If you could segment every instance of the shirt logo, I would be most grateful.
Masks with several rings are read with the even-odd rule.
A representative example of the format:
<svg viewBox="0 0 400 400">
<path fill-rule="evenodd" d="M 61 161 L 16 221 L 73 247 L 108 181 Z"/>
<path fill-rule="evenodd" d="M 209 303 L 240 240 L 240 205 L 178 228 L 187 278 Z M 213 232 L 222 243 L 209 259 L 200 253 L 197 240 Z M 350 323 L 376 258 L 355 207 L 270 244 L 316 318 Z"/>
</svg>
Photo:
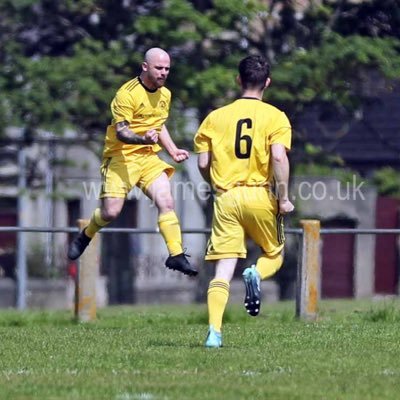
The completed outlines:
<svg viewBox="0 0 400 400">
<path fill-rule="evenodd" d="M 158 103 L 159 108 L 164 109 L 166 108 L 166 102 L 162 100 Z"/>
</svg>

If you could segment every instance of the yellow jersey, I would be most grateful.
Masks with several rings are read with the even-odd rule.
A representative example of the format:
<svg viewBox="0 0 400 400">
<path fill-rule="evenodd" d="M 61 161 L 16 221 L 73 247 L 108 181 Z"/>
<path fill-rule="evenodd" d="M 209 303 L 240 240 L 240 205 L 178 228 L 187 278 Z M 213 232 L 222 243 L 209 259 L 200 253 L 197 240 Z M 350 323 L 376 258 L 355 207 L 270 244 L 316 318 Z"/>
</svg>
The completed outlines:
<svg viewBox="0 0 400 400">
<path fill-rule="evenodd" d="M 212 152 L 210 174 L 213 186 L 218 190 L 226 191 L 236 186 L 266 186 L 273 183 L 273 171 L 270 159 L 270 145 L 279 143 L 289 150 L 291 146 L 291 125 L 285 113 L 273 106 L 255 98 L 249 98 L 243 97 L 210 113 L 202 123 L 194 137 L 195 153 Z"/>
<path fill-rule="evenodd" d="M 144 136 L 147 131 L 151 129 L 155 129 L 160 133 L 162 127 L 168 117 L 171 98 L 171 93 L 167 88 L 163 87 L 153 90 L 147 89 L 142 83 L 139 77 L 136 77 L 120 87 L 111 103 L 112 120 L 107 129 L 103 154 L 104 157 L 111 157 L 117 155 L 127 155 L 140 149 L 146 147 L 152 147 L 155 152 L 159 151 L 162 148 L 157 144 L 150 145 L 134 144 L 126 144 L 120 141 L 116 136 L 116 131 L 115 124 L 119 122 L 127 121 L 131 130 L 136 134 Z"/>
</svg>

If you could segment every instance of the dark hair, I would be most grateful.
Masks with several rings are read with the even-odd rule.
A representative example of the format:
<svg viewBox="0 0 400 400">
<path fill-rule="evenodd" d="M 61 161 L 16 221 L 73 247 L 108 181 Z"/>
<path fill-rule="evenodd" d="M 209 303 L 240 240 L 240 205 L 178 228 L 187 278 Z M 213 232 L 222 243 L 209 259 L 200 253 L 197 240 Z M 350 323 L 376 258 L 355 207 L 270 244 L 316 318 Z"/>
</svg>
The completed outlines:
<svg viewBox="0 0 400 400">
<path fill-rule="evenodd" d="M 270 72 L 270 67 L 268 63 L 265 58 L 259 55 L 251 55 L 253 56 L 248 56 L 241 60 L 238 67 L 243 89 L 254 88 L 258 88 L 261 90 L 263 89 L 266 81 L 269 76 Z"/>
</svg>

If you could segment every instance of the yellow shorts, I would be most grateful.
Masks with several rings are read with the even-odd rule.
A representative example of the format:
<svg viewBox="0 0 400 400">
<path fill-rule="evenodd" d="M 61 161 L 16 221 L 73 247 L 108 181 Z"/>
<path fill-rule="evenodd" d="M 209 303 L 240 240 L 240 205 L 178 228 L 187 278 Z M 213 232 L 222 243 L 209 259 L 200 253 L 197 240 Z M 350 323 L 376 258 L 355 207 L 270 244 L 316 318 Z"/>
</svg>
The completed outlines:
<svg viewBox="0 0 400 400">
<path fill-rule="evenodd" d="M 228 258 L 245 258 L 247 253 L 246 244 L 246 235 L 261 247 L 264 253 L 272 257 L 280 253 L 284 245 L 283 217 L 278 212 L 278 201 L 268 188 L 262 187 L 242 187 L 234 188 L 217 196 L 214 205 L 214 211 L 211 236 L 207 245 L 206 260 L 214 260 Z"/>
<path fill-rule="evenodd" d="M 123 155 L 104 158 L 100 169 L 102 178 L 102 186 L 100 198 L 109 197 L 125 198 L 134 186 L 139 186 L 145 193 L 150 184 L 164 172 L 171 178 L 176 169 L 159 158 L 157 154 L 150 149 L 145 148 L 123 157 Z"/>
</svg>

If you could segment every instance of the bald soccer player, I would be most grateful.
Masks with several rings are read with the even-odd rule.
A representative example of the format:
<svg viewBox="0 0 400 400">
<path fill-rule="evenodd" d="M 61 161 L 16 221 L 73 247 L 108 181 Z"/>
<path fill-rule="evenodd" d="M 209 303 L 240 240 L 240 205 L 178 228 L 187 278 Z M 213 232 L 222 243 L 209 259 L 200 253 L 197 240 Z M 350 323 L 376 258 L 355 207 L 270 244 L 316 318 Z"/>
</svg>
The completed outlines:
<svg viewBox="0 0 400 400">
<path fill-rule="evenodd" d="M 160 48 L 151 48 L 145 54 L 140 75 L 122 85 L 111 102 L 112 122 L 107 128 L 101 168 L 102 186 L 100 195 L 101 207 L 94 210 L 90 222 L 71 243 L 68 250 L 68 257 L 72 260 L 79 258 L 95 234 L 102 228 L 118 217 L 124 204 L 126 197 L 133 187 L 138 186 L 154 203 L 158 210 L 158 225 L 170 254 L 166 261 L 166 267 L 190 276 L 197 275 L 197 270 L 189 263 L 183 250 L 180 225 L 174 209 L 174 202 L 171 191 L 170 179 L 176 169 L 162 160 L 156 155 L 161 149 L 159 142 L 164 147 L 175 162 L 184 162 L 189 156 L 188 151 L 178 148 L 173 141 L 165 125 L 169 112 L 171 97 L 171 92 L 164 86 L 170 70 L 170 58 L 167 52 Z"/>
</svg>

